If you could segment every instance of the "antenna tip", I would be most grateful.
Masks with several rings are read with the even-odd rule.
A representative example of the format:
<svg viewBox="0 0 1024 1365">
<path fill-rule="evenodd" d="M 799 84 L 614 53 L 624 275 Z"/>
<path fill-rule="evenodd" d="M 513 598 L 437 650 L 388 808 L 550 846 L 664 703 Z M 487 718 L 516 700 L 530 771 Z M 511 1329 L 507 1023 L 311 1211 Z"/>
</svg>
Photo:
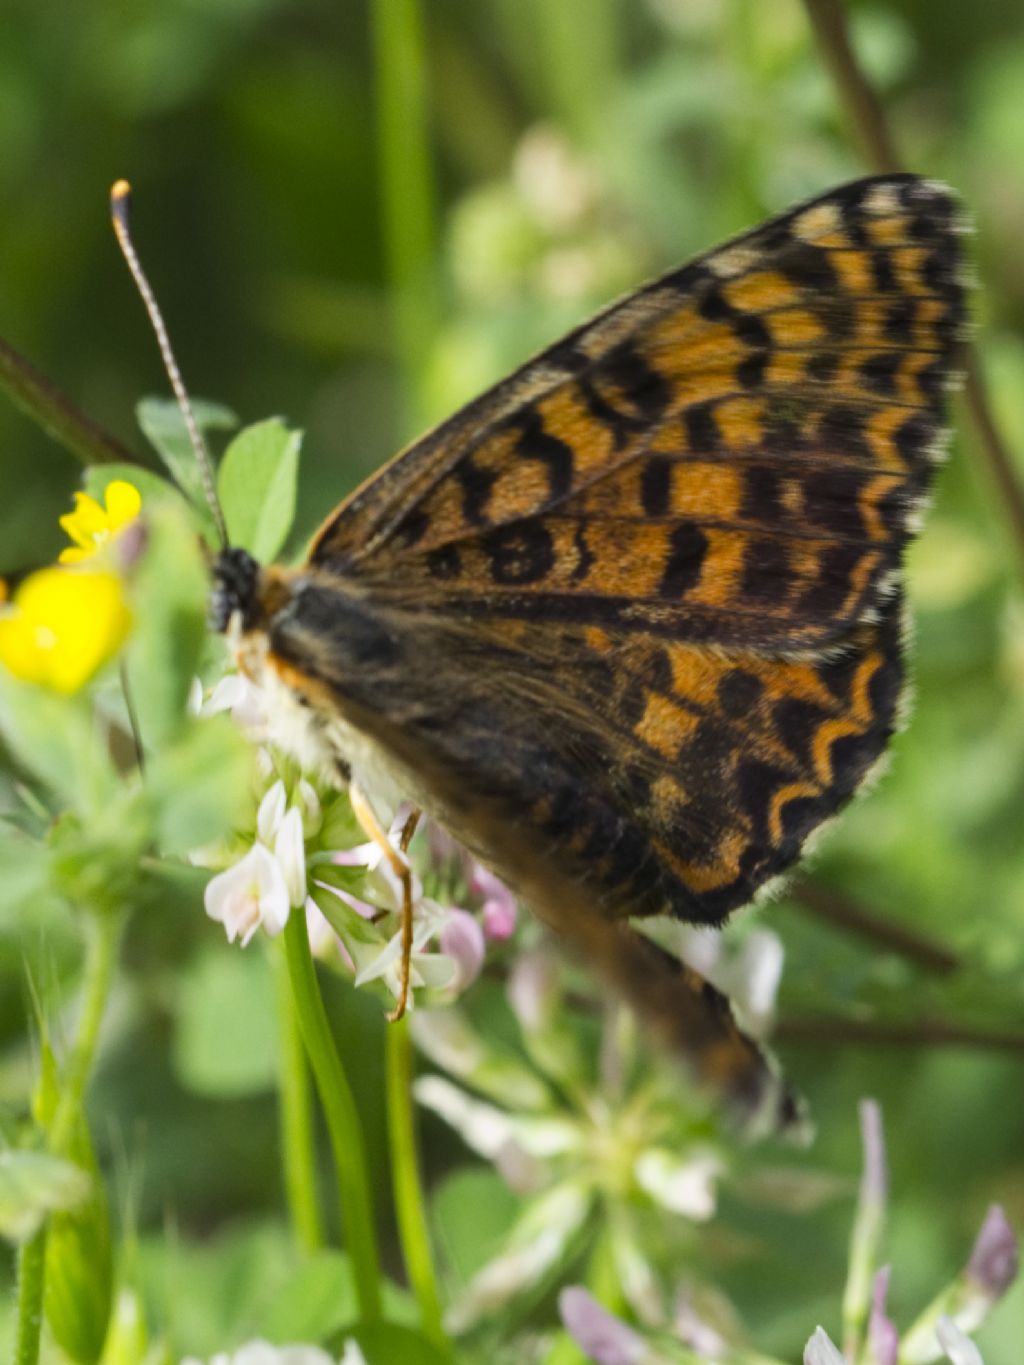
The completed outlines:
<svg viewBox="0 0 1024 1365">
<path fill-rule="evenodd" d="M 131 187 L 128 181 L 124 179 L 118 179 L 111 188 L 110 195 L 111 213 L 116 223 L 125 224 L 131 205 Z"/>
</svg>

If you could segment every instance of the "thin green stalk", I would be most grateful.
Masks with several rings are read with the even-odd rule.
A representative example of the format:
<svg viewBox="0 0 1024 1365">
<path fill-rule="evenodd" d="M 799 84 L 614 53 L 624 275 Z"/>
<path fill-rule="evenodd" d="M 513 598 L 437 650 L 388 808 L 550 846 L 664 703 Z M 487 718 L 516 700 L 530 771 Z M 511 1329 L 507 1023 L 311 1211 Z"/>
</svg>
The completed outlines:
<svg viewBox="0 0 1024 1365">
<path fill-rule="evenodd" d="M 39 427 L 86 466 L 114 462 L 138 463 L 137 457 L 84 414 L 22 356 L 5 342 L 0 339 L 0 390 Z"/>
<path fill-rule="evenodd" d="M 357 1298 L 364 1321 L 381 1320 L 379 1260 L 363 1134 L 357 1108 L 332 1036 L 315 973 L 304 914 L 292 912 L 284 932 L 287 967 L 301 1035 L 309 1058 L 327 1123 L 334 1158 L 344 1231 L 353 1266 Z"/>
<path fill-rule="evenodd" d="M 13 1365 L 37 1365 L 43 1313 L 47 1226 L 45 1221 L 35 1235 L 21 1246 L 18 1255 L 17 1286 L 17 1323 Z"/>
<path fill-rule="evenodd" d="M 290 986 L 287 957 L 283 948 L 276 956 L 275 966 L 280 1034 L 280 1119 L 285 1191 L 292 1229 L 297 1243 L 304 1252 L 311 1253 L 323 1247 L 324 1238 L 316 1185 L 316 1151 L 309 1067 L 300 1031 L 295 1002 Z"/>
<path fill-rule="evenodd" d="M 88 914 L 83 917 L 86 936 L 82 1006 L 74 1042 L 62 1072 L 58 1099 L 47 1131 L 47 1147 L 54 1154 L 66 1156 L 83 1111 L 85 1093 L 91 1073 L 101 1024 L 116 964 L 122 917 L 114 914 Z M 47 1228 L 45 1222 L 34 1237 L 21 1248 L 18 1259 L 18 1303 L 14 1365 L 35 1365 L 38 1361 L 44 1297 Z"/>
<path fill-rule="evenodd" d="M 120 915 L 112 913 L 85 914 L 86 950 L 84 968 L 82 1005 L 75 1038 L 61 1075 L 60 1091 L 47 1134 L 48 1148 L 57 1155 L 66 1156 L 83 1110 L 85 1092 L 92 1069 L 99 1032 L 114 973 L 123 920 Z"/>
<path fill-rule="evenodd" d="M 436 196 L 428 126 L 427 65 L 421 0 L 372 0 L 380 188 L 383 229 L 393 301 L 396 349 L 411 399 L 413 425 L 420 426 L 429 416 L 423 382 L 426 358 L 437 334 L 441 302 L 436 273 Z"/>
<path fill-rule="evenodd" d="M 449 1345 L 442 1324 L 441 1307 L 431 1249 L 417 1149 L 411 1088 L 412 1080 L 412 1052 L 407 1016 L 388 1027 L 386 1057 L 388 1125 L 394 1199 L 400 1239 L 409 1279 L 419 1305 L 424 1333 L 445 1349 Z"/>
</svg>

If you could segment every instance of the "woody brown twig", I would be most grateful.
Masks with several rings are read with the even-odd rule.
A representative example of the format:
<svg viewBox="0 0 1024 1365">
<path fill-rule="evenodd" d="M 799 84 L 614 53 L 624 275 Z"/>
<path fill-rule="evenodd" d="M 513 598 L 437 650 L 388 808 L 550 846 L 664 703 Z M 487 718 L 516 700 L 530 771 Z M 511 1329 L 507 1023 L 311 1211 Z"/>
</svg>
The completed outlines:
<svg viewBox="0 0 1024 1365">
<path fill-rule="evenodd" d="M 13 403 L 53 439 L 71 453 L 84 465 L 121 462 L 133 464 L 139 463 L 137 456 L 84 414 L 27 360 L 5 342 L 0 339 L 0 389 L 8 395 Z"/>
</svg>

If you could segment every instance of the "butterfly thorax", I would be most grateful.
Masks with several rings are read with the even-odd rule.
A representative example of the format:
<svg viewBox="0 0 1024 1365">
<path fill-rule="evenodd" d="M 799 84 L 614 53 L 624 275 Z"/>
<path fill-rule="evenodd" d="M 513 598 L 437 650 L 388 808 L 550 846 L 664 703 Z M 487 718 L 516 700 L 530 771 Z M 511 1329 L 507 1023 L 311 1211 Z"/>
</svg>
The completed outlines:
<svg viewBox="0 0 1024 1365">
<path fill-rule="evenodd" d="M 261 565 L 242 548 L 223 549 L 214 563 L 210 611 L 212 626 L 226 635 L 237 669 L 261 690 L 269 742 L 293 755 L 305 769 L 342 786 L 356 775 L 364 789 L 378 798 L 383 809 L 395 809 L 407 795 L 408 783 L 377 744 L 344 716 L 336 689 L 327 689 L 314 669 L 298 666 L 273 650 L 273 634 L 285 628 L 309 584 L 301 571 Z"/>
</svg>

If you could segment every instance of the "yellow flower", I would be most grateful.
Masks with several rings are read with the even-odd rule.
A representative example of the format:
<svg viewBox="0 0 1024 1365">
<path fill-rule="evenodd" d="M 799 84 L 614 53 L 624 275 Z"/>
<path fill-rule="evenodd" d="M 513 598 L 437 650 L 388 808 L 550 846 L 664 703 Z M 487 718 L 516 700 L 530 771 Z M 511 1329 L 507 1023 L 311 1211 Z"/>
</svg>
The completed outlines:
<svg viewBox="0 0 1024 1365">
<path fill-rule="evenodd" d="M 75 492 L 75 510 L 59 519 L 62 527 L 76 544 L 60 552 L 59 561 L 64 564 L 77 563 L 91 557 L 119 531 L 138 516 L 141 506 L 141 495 L 131 483 L 114 479 L 105 490 L 103 507 L 85 492 Z"/>
<path fill-rule="evenodd" d="M 105 570 L 70 570 L 52 567 L 33 573 L 19 586 L 10 605 L 0 612 L 0 662 L 17 677 L 69 695 L 78 690 L 117 651 L 128 633 L 131 619 L 118 575 Z"/>
</svg>

